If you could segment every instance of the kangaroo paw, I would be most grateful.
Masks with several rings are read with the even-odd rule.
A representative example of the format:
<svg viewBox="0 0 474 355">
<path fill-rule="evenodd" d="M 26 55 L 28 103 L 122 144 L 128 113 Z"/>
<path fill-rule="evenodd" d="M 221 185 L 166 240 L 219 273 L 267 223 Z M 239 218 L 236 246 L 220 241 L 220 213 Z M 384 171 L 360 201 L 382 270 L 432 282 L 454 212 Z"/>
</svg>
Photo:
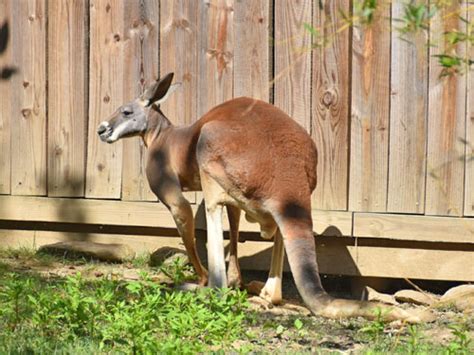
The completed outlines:
<svg viewBox="0 0 474 355">
<path fill-rule="evenodd" d="M 251 294 L 256 295 L 262 298 L 268 302 L 274 304 L 274 305 L 279 304 L 282 302 L 281 286 L 273 278 L 269 278 L 265 284 L 259 281 L 252 281 L 246 285 L 246 290 Z"/>
</svg>

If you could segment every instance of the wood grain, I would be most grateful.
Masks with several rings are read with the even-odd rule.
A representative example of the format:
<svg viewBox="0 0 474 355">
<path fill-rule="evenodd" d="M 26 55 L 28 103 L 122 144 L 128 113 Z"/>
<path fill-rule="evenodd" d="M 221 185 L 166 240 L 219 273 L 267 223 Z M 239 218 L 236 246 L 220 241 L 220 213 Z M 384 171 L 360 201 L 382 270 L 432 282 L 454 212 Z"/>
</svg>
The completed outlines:
<svg viewBox="0 0 474 355">
<path fill-rule="evenodd" d="M 389 169 L 387 208 L 389 212 L 424 213 L 425 187 L 426 149 L 426 126 L 428 107 L 428 49 L 426 45 L 426 34 L 422 32 L 402 36 L 399 32 L 392 30 L 391 66 L 391 83 Z M 400 2 L 392 2 L 392 29 L 400 24 L 397 20 L 403 17 L 404 4 Z"/>
<path fill-rule="evenodd" d="M 339 11 L 350 12 L 350 1 L 346 0 L 331 1 L 327 0 L 323 2 L 323 10 L 314 11 L 313 26 L 320 31 L 322 38 L 312 38 L 316 43 L 323 41 L 328 43 L 313 49 L 312 130 L 312 136 L 318 148 L 318 183 L 313 197 L 314 205 L 318 208 L 336 210 L 346 210 L 348 193 L 347 185 L 348 175 L 349 131 L 350 81 L 350 60 L 349 55 L 350 33 L 349 29 L 340 31 L 344 24 Z"/>
<path fill-rule="evenodd" d="M 107 119 L 118 107 L 124 103 L 123 97 L 124 73 L 124 40 L 125 36 L 124 29 L 124 18 L 129 15 L 124 13 L 124 2 L 119 0 L 106 1 L 102 0 L 90 0 L 90 47 L 89 78 L 89 113 L 88 146 L 86 178 L 86 198 L 121 198 L 122 152 L 123 142 L 119 141 L 113 144 L 106 144 L 100 141 L 96 131 L 99 123 Z"/>
<path fill-rule="evenodd" d="M 465 137 L 466 101 L 466 77 L 458 75 L 440 77 L 442 69 L 433 55 L 442 53 L 447 46 L 443 33 L 449 31 L 458 29 L 463 30 L 466 26 L 455 13 L 461 9 L 458 2 L 453 2 L 451 6 L 438 13 L 431 21 L 430 36 L 431 45 L 430 52 L 428 138 L 426 196 L 426 214 L 435 215 L 451 215 L 458 216 L 462 215 L 463 207 L 464 160 L 465 148 L 463 141 Z M 463 45 L 459 44 L 457 50 L 458 54 L 463 55 L 465 49 Z"/>
<path fill-rule="evenodd" d="M 11 172 L 11 104 L 13 91 L 11 85 L 11 81 L 4 80 L 0 80 L 0 194 L 10 194 L 11 190 L 10 182 Z M 11 36 L 10 36 L 7 48 L 0 57 L 0 69 L 12 66 L 12 53 Z M 10 3 L 12 1 L 0 1 L 0 26 L 6 21 L 9 20 L 9 26 L 11 26 Z"/>
<path fill-rule="evenodd" d="M 269 11 L 270 7 L 269 0 L 234 0 L 234 35 L 241 45 L 239 46 L 234 55 L 234 97 L 246 96 L 257 99 L 268 101 L 270 97 L 269 72 Z"/>
<path fill-rule="evenodd" d="M 367 27 L 357 27 L 353 29 L 352 78 L 351 132 L 349 195 L 349 209 L 355 211 L 386 211 L 387 196 L 389 129 L 389 103 L 390 69 L 390 30 L 387 18 L 390 18 L 390 6 L 382 5 L 374 15 L 374 22 Z"/>
<path fill-rule="evenodd" d="M 182 87 L 173 94 L 166 102 L 162 104 L 162 110 L 173 123 L 179 125 L 191 123 L 197 119 L 197 82 L 198 78 L 197 61 L 198 6 L 199 1 L 173 0 L 163 0 L 160 4 L 160 75 L 164 75 L 171 71 L 175 73 L 174 81 L 183 83 Z"/>
<path fill-rule="evenodd" d="M 132 100 L 139 96 L 144 90 L 158 78 L 159 64 L 159 3 L 151 0 L 141 0 L 139 1 L 125 1 L 124 36 L 124 66 L 123 97 L 124 103 Z M 156 197 L 151 191 L 145 174 L 146 162 L 146 147 L 141 139 L 136 137 L 123 140 L 122 200 L 149 200 L 156 201 Z"/>
<path fill-rule="evenodd" d="M 199 26 L 198 41 L 199 45 L 198 58 L 199 75 L 198 88 L 198 115 L 199 117 L 215 106 L 233 97 L 233 66 L 234 44 L 233 21 L 233 0 L 208 0 L 210 1 L 200 2 L 199 11 Z"/>
<path fill-rule="evenodd" d="M 371 213 L 354 213 L 354 237 L 383 238 L 401 240 L 407 240 L 433 242 L 460 243 L 474 243 L 474 219 L 449 217 L 436 217 L 405 215 L 377 214 Z"/>
<path fill-rule="evenodd" d="M 47 168 L 46 151 L 46 13 L 46 5 L 45 0 L 11 1 L 11 45 L 13 63 L 18 66 L 19 72 L 11 78 L 11 88 L 12 92 L 10 113 L 11 121 L 11 188 L 12 194 L 21 195 L 46 195 L 46 172 Z"/>
<path fill-rule="evenodd" d="M 276 0 L 274 6 L 275 25 L 274 34 L 275 38 L 274 55 L 275 64 L 274 104 L 285 112 L 302 126 L 309 134 L 311 127 L 311 33 L 304 28 L 304 24 L 311 24 L 312 2 L 308 0 L 299 0 L 291 2 Z"/>
<path fill-rule="evenodd" d="M 474 73 L 472 69 L 467 73 L 467 93 L 466 130 L 465 162 L 465 184 L 464 207 L 464 216 L 474 216 Z M 467 17 L 472 24 L 474 20 L 474 5 L 469 5 L 467 13 Z M 470 43 L 469 52 L 469 57 L 474 59 L 474 45 Z"/>
<path fill-rule="evenodd" d="M 87 78 L 87 50 L 86 46 L 87 20 L 87 1 L 55 1 L 49 3 L 48 10 L 48 151 L 48 196 L 84 196 L 85 154 L 88 87 Z"/>
</svg>

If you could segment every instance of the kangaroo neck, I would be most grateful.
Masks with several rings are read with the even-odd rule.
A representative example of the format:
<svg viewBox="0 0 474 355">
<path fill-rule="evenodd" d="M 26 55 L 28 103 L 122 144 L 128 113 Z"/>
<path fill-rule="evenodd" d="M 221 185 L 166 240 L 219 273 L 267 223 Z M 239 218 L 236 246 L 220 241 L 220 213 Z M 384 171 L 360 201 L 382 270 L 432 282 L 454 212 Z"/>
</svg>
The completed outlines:
<svg viewBox="0 0 474 355">
<path fill-rule="evenodd" d="M 142 137 L 144 143 L 147 148 L 150 148 L 158 139 L 158 138 L 167 134 L 175 128 L 171 122 L 166 117 L 161 111 L 158 107 L 151 107 L 148 118 L 147 128 Z"/>
</svg>

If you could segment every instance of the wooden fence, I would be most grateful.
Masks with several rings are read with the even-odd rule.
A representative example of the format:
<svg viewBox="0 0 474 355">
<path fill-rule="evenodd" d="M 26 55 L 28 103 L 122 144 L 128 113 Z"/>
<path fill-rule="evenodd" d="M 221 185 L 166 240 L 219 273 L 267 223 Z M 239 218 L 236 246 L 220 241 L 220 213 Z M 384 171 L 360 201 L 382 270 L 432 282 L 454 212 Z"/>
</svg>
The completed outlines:
<svg viewBox="0 0 474 355">
<path fill-rule="evenodd" d="M 155 235 L 174 228 L 171 218 L 149 190 L 144 174 L 145 150 L 140 139 L 131 139 L 111 145 L 101 143 L 95 127 L 121 104 L 132 99 L 161 74 L 173 71 L 184 85 L 162 108 L 174 124 L 190 124 L 215 105 L 231 98 L 245 95 L 272 102 L 298 121 L 313 137 L 319 149 L 318 186 L 314 195 L 315 232 L 326 236 L 317 238 L 322 272 L 352 275 L 474 280 L 474 74 L 440 78 L 441 69 L 433 55 L 442 52 L 444 44 L 439 35 L 447 30 L 466 27 L 466 23 L 449 14 L 457 11 L 473 22 L 474 11 L 468 11 L 468 2 L 454 4 L 431 21 L 430 32 L 411 35 L 406 41 L 394 30 L 402 10 L 402 1 L 384 4 L 378 11 L 375 23 L 369 27 L 345 28 L 341 12 L 351 12 L 351 0 L 160 0 L 0 0 L 0 21 L 9 20 L 11 32 L 9 46 L 0 63 L 17 66 L 18 72 L 8 81 L 0 82 L 0 245 L 24 241 L 41 243 L 60 238 L 94 238 L 98 240 L 127 240 L 142 248 L 180 242 L 174 235 L 160 238 L 123 236 L 128 234 Z M 240 245 L 245 266 L 267 269 L 270 244 L 254 240 Z M 187 194 L 198 210 L 200 193 Z M 459 44 L 458 52 L 474 54 L 474 49 Z M 320 36 L 312 35 L 305 24 L 316 27 Z M 245 231 L 256 231 L 256 226 L 244 224 Z M 426 46 L 427 35 L 434 46 Z"/>
</svg>

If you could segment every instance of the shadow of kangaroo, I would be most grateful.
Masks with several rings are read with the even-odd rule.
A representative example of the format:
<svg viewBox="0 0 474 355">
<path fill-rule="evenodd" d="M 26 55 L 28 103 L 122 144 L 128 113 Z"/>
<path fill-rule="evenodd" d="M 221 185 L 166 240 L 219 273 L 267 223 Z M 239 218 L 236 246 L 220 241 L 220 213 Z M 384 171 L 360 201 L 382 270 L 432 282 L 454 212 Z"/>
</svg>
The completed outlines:
<svg viewBox="0 0 474 355">
<path fill-rule="evenodd" d="M 148 148 L 147 177 L 152 190 L 171 212 L 201 284 L 213 287 L 226 287 L 232 277 L 225 272 L 222 220 L 223 206 L 229 210 L 231 233 L 231 244 L 229 269 L 236 271 L 237 284 L 241 282 L 237 258 L 238 223 L 241 209 L 245 212 L 247 220 L 260 223 L 262 238 L 275 238 L 270 275 L 261 294 L 275 303 L 281 301 L 281 284 L 284 252 L 285 248 L 297 288 L 305 303 L 315 314 L 333 318 L 361 316 L 375 319 L 379 308 L 386 319 L 404 319 L 410 321 L 419 321 L 418 317 L 400 309 L 362 301 L 336 299 L 327 294 L 323 288 L 318 272 L 311 214 L 311 194 L 316 186 L 317 149 L 307 132 L 286 114 L 271 104 L 245 97 L 230 100 L 212 109 L 196 122 L 188 126 L 174 127 L 160 109 L 160 105 L 177 88 L 177 84 L 171 85 L 174 74 L 170 73 L 155 83 L 138 99 L 122 106 L 107 120 L 98 125 L 98 133 L 102 141 L 112 143 L 123 137 L 140 135 Z M 209 277 L 197 256 L 194 237 L 194 222 L 191 208 L 181 192 L 202 190 L 205 199 L 208 240 Z"/>
</svg>

